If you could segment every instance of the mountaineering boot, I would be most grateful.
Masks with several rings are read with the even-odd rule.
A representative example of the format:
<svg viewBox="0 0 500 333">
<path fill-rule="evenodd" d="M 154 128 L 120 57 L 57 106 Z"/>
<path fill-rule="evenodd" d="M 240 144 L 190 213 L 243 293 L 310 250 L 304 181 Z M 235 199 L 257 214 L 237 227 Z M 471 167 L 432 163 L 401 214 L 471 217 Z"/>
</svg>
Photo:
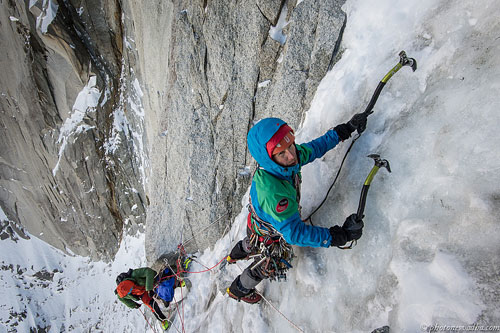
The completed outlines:
<svg viewBox="0 0 500 333">
<path fill-rule="evenodd" d="M 161 325 L 162 329 L 166 331 L 169 328 L 169 324 L 168 320 L 163 320 L 165 321 L 162 321 Z"/>
<path fill-rule="evenodd" d="M 235 259 L 230 256 L 226 256 L 228 257 L 226 259 L 229 264 L 233 264 L 240 260 L 246 260 L 250 257 L 249 256 L 243 257 L 245 258 Z"/>
<path fill-rule="evenodd" d="M 254 304 L 259 302 L 262 298 L 263 297 L 254 290 L 250 294 L 241 296 L 240 297 L 231 292 L 230 288 L 227 288 L 227 292 L 230 297 L 239 301 L 243 301 L 250 304 Z"/>
<path fill-rule="evenodd" d="M 248 289 L 243 286 L 241 282 L 241 278 L 239 275 L 233 282 L 229 288 L 227 288 L 227 292 L 230 297 L 235 299 L 239 301 L 243 301 L 251 304 L 258 303 L 263 297 L 257 293 L 255 289 Z"/>
<path fill-rule="evenodd" d="M 226 259 L 229 264 L 232 264 L 240 260 L 245 260 L 249 259 L 249 253 L 244 250 L 243 245 L 243 240 L 240 240 L 232 249 L 230 254 Z"/>
<path fill-rule="evenodd" d="M 186 285 L 185 281 L 184 280 L 176 279 L 175 283 L 174 284 L 174 288 L 183 287 L 187 286 Z"/>
</svg>

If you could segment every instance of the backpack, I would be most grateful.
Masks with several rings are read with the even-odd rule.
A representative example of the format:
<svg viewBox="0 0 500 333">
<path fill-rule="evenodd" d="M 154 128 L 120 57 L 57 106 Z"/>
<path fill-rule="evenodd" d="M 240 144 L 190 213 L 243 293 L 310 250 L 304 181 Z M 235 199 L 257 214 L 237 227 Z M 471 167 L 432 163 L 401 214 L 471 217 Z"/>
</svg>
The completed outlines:
<svg viewBox="0 0 500 333">
<path fill-rule="evenodd" d="M 163 273 L 164 276 L 171 276 L 171 277 L 160 280 L 160 281 L 156 290 L 156 294 L 162 299 L 167 302 L 171 302 L 174 297 L 174 293 L 175 277 L 170 275 L 173 275 L 172 271 L 168 268 L 166 268 Z"/>
<path fill-rule="evenodd" d="M 133 269 L 129 269 L 127 272 L 124 272 L 118 275 L 116 279 L 116 285 L 120 284 L 123 281 L 127 279 L 129 279 L 133 280 L 131 276 L 133 271 Z"/>
</svg>

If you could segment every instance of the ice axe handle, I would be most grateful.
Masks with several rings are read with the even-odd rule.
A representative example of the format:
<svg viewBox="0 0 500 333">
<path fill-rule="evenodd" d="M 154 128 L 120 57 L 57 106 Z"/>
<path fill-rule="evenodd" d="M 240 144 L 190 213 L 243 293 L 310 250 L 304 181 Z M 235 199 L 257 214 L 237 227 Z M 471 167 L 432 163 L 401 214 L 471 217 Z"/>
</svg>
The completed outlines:
<svg viewBox="0 0 500 333">
<path fill-rule="evenodd" d="M 364 215 L 363 215 L 366 203 L 367 194 L 371 183 L 378 171 L 381 167 L 386 168 L 388 172 L 391 172 L 390 164 L 387 160 L 383 159 L 382 160 L 378 154 L 370 154 L 368 157 L 372 158 L 375 163 L 366 179 L 361 192 L 360 199 L 357 212 L 357 216 L 362 219 Z"/>
<path fill-rule="evenodd" d="M 363 185 L 362 191 L 361 192 L 360 199 L 357 212 L 356 214 L 358 218 L 358 219 L 362 219 L 364 216 L 364 210 L 365 208 L 367 195 L 370 185 Z"/>
</svg>

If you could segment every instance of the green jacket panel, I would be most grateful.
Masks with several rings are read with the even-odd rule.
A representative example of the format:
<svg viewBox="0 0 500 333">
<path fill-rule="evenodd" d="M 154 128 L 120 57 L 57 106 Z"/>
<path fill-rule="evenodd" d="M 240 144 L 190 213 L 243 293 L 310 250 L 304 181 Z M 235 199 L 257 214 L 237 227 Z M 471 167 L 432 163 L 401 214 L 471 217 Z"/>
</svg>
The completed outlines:
<svg viewBox="0 0 500 333">
<path fill-rule="evenodd" d="M 154 285 L 154 278 L 157 274 L 157 272 L 152 269 L 148 267 L 142 267 L 144 268 L 134 269 L 131 275 L 131 279 L 135 281 L 136 284 L 141 286 L 145 286 L 146 291 L 150 291 L 153 289 Z"/>
<path fill-rule="evenodd" d="M 138 298 L 134 296 L 129 294 L 130 295 L 126 295 L 124 298 L 120 298 L 118 295 L 118 299 L 128 307 L 134 309 L 139 307 L 140 305 L 141 304 L 136 302 L 140 300 Z"/>
</svg>

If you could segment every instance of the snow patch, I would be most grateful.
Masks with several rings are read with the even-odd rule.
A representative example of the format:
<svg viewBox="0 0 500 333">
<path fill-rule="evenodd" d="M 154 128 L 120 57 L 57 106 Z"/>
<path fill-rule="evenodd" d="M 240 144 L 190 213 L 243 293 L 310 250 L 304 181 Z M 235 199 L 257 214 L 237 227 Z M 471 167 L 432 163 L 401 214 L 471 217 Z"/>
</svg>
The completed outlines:
<svg viewBox="0 0 500 333">
<path fill-rule="evenodd" d="M 0 221 L 9 221 L 9 220 L 4 211 L 3 210 L 3 209 L 0 205 Z"/>
<path fill-rule="evenodd" d="M 139 311 L 132 311 L 116 299 L 113 291 L 116 286 L 115 279 L 118 274 L 131 268 L 145 267 L 144 235 L 132 236 L 125 236 L 113 263 L 91 262 L 87 257 L 69 256 L 31 235 L 29 240 L 22 239 L 15 242 L 8 239 L 0 242 L 0 261 L 3 268 L 0 272 L 0 285 L 3 300 L 10 300 L 0 305 L 0 322 L 15 328 L 17 332 L 29 332 L 34 328 L 50 328 L 50 332 L 74 331 L 79 332 L 99 331 L 117 332 L 147 331 L 147 324 Z"/>
<path fill-rule="evenodd" d="M 278 42 L 282 45 L 284 45 L 287 37 L 283 34 L 283 29 L 290 23 L 286 21 L 286 19 L 288 11 L 287 3 L 283 6 L 277 23 L 276 26 L 271 26 L 270 30 L 269 31 L 269 36 L 274 40 Z"/>
<path fill-rule="evenodd" d="M 60 133 L 57 142 L 60 146 L 58 156 L 58 160 L 52 171 L 54 177 L 57 173 L 62 156 L 70 138 L 93 128 L 95 127 L 83 123 L 84 119 L 87 114 L 95 112 L 101 93 L 96 84 L 96 76 L 91 76 L 86 85 L 78 95 L 72 108 L 72 112 L 60 129 Z"/>
<path fill-rule="evenodd" d="M 43 0 L 41 11 L 40 15 L 37 17 L 36 24 L 37 29 L 40 29 L 41 33 L 46 35 L 48 27 L 56 17 L 59 5 L 52 0 Z M 37 4 L 39 0 L 30 0 L 29 7 L 30 8 Z"/>
<path fill-rule="evenodd" d="M 260 88 L 267 87 L 271 82 L 271 80 L 266 80 L 258 83 L 258 88 Z"/>
</svg>

